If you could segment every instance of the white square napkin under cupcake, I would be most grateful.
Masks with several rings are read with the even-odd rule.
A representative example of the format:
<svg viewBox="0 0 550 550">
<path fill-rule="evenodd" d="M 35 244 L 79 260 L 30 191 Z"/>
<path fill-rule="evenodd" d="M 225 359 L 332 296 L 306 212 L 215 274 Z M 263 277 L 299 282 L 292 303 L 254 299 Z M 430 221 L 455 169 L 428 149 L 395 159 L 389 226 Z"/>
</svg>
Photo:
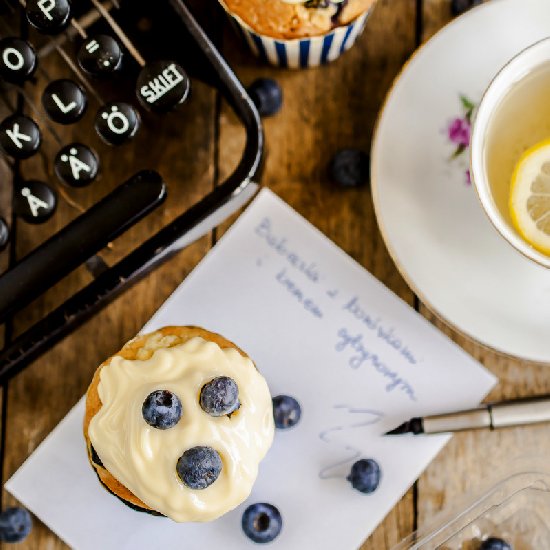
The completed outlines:
<svg viewBox="0 0 550 550">
<path fill-rule="evenodd" d="M 241 217 L 143 328 L 149 332 L 165 325 L 200 325 L 219 333 L 236 342 L 252 356 L 269 385 L 272 395 L 289 394 L 300 400 L 302 419 L 293 429 L 276 433 L 272 448 L 260 466 L 258 479 L 247 502 L 213 522 L 178 524 L 166 518 L 147 516 L 126 507 L 102 489 L 89 465 L 82 433 L 83 404 L 81 400 L 6 484 L 6 488 L 73 548 L 92 550 L 169 548 L 243 550 L 256 547 L 241 531 L 242 511 L 254 501 L 275 504 L 284 519 L 281 534 L 269 545 L 274 548 L 352 549 L 358 547 L 403 495 L 448 440 L 450 436 L 390 438 L 381 435 L 410 417 L 476 406 L 496 382 L 494 377 L 462 350 L 267 189 L 263 190 Z M 355 459 L 374 458 L 381 468 L 381 480 L 376 492 L 367 495 L 354 490 L 346 478 Z"/>
</svg>

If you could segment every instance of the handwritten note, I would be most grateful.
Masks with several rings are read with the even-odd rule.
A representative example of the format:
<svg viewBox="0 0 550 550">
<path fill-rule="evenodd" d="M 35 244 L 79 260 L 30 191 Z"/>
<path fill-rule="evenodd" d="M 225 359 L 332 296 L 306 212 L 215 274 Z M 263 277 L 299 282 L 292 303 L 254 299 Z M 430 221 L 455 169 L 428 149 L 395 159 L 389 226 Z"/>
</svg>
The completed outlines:
<svg viewBox="0 0 550 550">
<path fill-rule="evenodd" d="M 294 429 L 276 434 L 274 444 L 260 468 L 259 478 L 247 503 L 211 524 L 177 524 L 131 511 L 101 488 L 87 462 L 80 429 L 84 406 L 81 401 L 7 484 L 8 489 L 72 546 L 81 549 L 148 549 L 154 547 L 217 548 L 245 550 L 255 546 L 241 532 L 240 519 L 245 506 L 254 502 L 269 502 L 278 507 L 284 519 L 283 531 L 270 546 L 283 549 L 354 549 L 362 543 L 448 440 L 448 436 L 389 438 L 381 435 L 409 417 L 477 405 L 496 381 L 488 372 L 269 191 L 263 190 L 255 201 L 143 329 L 149 331 L 168 324 L 195 324 L 223 334 L 248 352 L 267 379 L 273 395 L 290 393 L 302 404 L 302 419 Z M 353 490 L 346 479 L 354 460 L 373 457 L 383 471 L 379 488 L 369 496 Z"/>
</svg>

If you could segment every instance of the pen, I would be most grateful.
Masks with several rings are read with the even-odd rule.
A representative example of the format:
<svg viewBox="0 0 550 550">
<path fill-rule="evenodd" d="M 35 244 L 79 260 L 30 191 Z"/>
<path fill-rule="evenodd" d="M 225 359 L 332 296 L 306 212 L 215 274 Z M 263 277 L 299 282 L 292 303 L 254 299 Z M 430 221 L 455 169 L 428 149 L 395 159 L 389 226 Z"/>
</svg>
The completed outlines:
<svg viewBox="0 0 550 550">
<path fill-rule="evenodd" d="M 500 428 L 534 424 L 546 422 L 550 422 L 550 396 L 543 396 L 483 405 L 477 408 L 450 413 L 421 417 L 414 417 L 384 435 L 397 435 L 411 433 L 415 435 L 422 434 L 435 434 L 471 430 L 485 429 L 490 430 Z"/>
</svg>

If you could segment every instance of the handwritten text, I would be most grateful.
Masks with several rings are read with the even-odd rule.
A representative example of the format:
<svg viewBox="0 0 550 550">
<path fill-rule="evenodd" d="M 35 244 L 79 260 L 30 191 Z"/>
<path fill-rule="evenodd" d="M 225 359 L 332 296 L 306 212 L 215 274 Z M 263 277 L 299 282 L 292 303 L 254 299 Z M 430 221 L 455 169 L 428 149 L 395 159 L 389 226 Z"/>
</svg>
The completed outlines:
<svg viewBox="0 0 550 550">
<path fill-rule="evenodd" d="M 297 253 L 289 249 L 287 243 L 287 238 L 276 236 L 273 232 L 270 219 L 265 217 L 255 229 L 255 233 L 262 238 L 275 252 L 284 257 L 291 266 L 304 274 L 310 281 L 317 283 L 319 280 L 319 273 L 315 262 L 309 262 L 304 259 Z"/>
<path fill-rule="evenodd" d="M 301 303 L 306 310 L 318 318 L 322 318 L 323 314 L 319 308 L 311 299 L 306 297 L 301 289 L 297 286 L 295 282 L 290 279 L 285 268 L 283 268 L 276 276 L 276 280 L 300 303 Z"/>
<path fill-rule="evenodd" d="M 394 333 L 394 327 L 386 328 L 381 325 L 379 318 L 374 319 L 361 307 L 357 297 L 354 297 L 343 306 L 344 311 L 349 311 L 354 317 L 361 322 L 371 330 L 376 332 L 377 336 L 383 340 L 402 355 L 410 364 L 416 364 L 417 360 L 408 348 Z"/>
<path fill-rule="evenodd" d="M 357 369 L 366 364 L 371 366 L 385 378 L 389 380 L 385 388 L 387 392 L 391 392 L 395 390 L 399 390 L 405 393 L 411 400 L 416 401 L 415 392 L 411 385 L 397 373 L 380 360 L 377 354 L 373 353 L 367 349 L 363 341 L 363 334 L 352 335 L 346 328 L 342 328 L 337 332 L 338 340 L 335 349 L 339 352 L 350 351 L 352 354 L 348 362 L 353 369 Z"/>
</svg>

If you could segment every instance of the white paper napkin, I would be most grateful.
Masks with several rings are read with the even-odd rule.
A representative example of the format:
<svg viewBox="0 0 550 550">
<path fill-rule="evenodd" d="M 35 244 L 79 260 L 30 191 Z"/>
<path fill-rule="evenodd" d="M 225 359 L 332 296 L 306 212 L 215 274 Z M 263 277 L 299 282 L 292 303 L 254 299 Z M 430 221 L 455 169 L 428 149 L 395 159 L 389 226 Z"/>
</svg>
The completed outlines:
<svg viewBox="0 0 550 550">
<path fill-rule="evenodd" d="M 274 444 L 260 468 L 260 474 L 251 496 L 244 504 L 218 520 L 204 524 L 183 524 L 133 511 L 102 489 L 88 463 L 81 428 L 84 408 L 82 400 L 76 406 L 7 483 L 6 488 L 73 548 L 89 550 L 172 548 L 240 550 L 256 546 L 241 532 L 241 515 L 246 506 L 254 502 L 270 502 L 280 510 L 284 523 L 281 534 L 270 546 L 283 549 L 345 550 L 355 548 L 371 533 L 448 440 L 448 436 L 424 437 L 384 437 L 380 435 L 410 417 L 477 405 L 495 383 L 495 378 L 462 350 L 362 268 L 271 192 L 265 189 L 143 329 L 148 332 L 164 325 L 199 325 L 226 336 L 249 353 L 268 382 L 273 395 L 284 393 L 295 396 L 302 405 L 302 421 L 292 430 L 276 433 Z M 378 490 L 369 496 L 353 490 L 345 479 L 353 462 L 359 457 L 376 459 L 383 473 Z"/>
</svg>

